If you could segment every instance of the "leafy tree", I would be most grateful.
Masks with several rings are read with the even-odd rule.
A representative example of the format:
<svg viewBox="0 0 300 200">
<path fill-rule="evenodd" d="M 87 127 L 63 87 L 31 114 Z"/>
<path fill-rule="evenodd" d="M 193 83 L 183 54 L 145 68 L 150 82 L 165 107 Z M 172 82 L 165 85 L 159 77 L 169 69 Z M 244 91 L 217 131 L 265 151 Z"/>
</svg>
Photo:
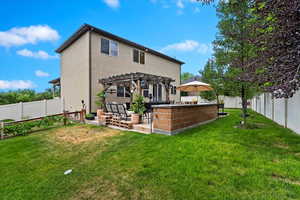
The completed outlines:
<svg viewBox="0 0 300 200">
<path fill-rule="evenodd" d="M 37 93 L 33 90 L 25 89 L 24 90 L 20 90 L 4 92 L 0 92 L 0 105 L 16 103 L 21 102 L 25 102 L 36 101 L 40 100 L 49 99 L 53 98 L 53 93 L 52 89 L 47 89 L 43 92 L 39 93 Z M 60 91 L 58 90 L 55 91 L 55 96 L 59 96 Z"/>
<path fill-rule="evenodd" d="M 200 72 L 202 79 L 202 81 L 211 85 L 214 90 L 215 91 L 211 91 L 201 92 L 200 95 L 203 99 L 204 98 L 208 100 L 212 100 L 217 99 L 217 103 L 219 103 L 219 95 L 225 94 L 224 93 L 224 84 L 225 66 L 223 65 L 218 65 L 215 61 L 214 59 L 209 59 L 206 64 L 203 70 L 201 71 Z"/>
<path fill-rule="evenodd" d="M 181 75 L 181 81 L 185 81 L 194 77 L 194 74 L 193 74 L 189 72 L 183 72 Z"/>
<path fill-rule="evenodd" d="M 255 73 L 252 80 L 259 83 L 263 87 L 265 91 L 272 92 L 275 96 L 279 98 L 283 97 L 288 98 L 293 96 L 296 91 L 300 89 L 300 9 L 300 0 L 255 0 L 255 3 L 252 9 L 254 17 L 253 30 L 252 28 L 253 36 L 251 43 L 257 46 L 256 55 L 253 59 L 253 66 Z"/>
<path fill-rule="evenodd" d="M 247 108 L 247 99 L 250 98 L 255 84 L 250 82 L 253 73 L 249 67 L 250 63 L 255 51 L 255 46 L 250 43 L 249 40 L 252 36 L 250 31 L 252 20 L 250 9 L 252 5 L 250 1 L 246 0 L 230 0 L 226 1 L 220 1 L 217 8 L 217 13 L 220 20 L 218 24 L 219 32 L 215 41 L 214 40 L 216 61 L 218 65 L 228 66 L 228 69 L 225 75 L 226 82 L 226 87 L 230 86 L 234 93 L 239 94 L 242 100 L 242 108 L 244 121 L 246 124 Z"/>
</svg>

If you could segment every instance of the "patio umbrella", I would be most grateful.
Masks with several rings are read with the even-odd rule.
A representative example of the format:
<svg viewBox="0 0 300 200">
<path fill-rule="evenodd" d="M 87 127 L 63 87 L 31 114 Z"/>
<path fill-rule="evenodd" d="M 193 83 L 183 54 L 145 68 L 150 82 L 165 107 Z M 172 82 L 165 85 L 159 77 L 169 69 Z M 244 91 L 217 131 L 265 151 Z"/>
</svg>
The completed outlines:
<svg viewBox="0 0 300 200">
<path fill-rule="evenodd" d="M 191 92 L 195 92 L 210 91 L 214 89 L 209 85 L 209 84 L 198 81 L 194 81 L 192 82 L 188 82 L 190 83 L 183 84 L 177 87 L 180 91 Z"/>
</svg>

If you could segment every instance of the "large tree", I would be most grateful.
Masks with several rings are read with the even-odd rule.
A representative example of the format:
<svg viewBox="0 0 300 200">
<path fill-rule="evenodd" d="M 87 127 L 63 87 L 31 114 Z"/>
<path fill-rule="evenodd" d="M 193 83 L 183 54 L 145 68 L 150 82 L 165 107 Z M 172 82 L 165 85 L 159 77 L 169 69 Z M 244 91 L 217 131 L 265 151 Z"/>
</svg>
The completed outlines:
<svg viewBox="0 0 300 200">
<path fill-rule="evenodd" d="M 255 0 L 253 7 L 254 22 L 252 31 L 254 36 L 250 40 L 256 47 L 256 53 L 250 68 L 252 67 L 255 72 L 252 80 L 259 82 L 262 87 L 265 91 L 272 92 L 275 96 L 280 98 L 283 97 L 287 98 L 292 97 L 295 92 L 300 88 L 300 0 Z"/>
<path fill-rule="evenodd" d="M 220 1 L 217 7 L 217 14 L 219 18 L 218 28 L 219 30 L 216 40 L 214 41 L 215 47 L 215 55 L 217 64 L 229 66 L 225 77 L 234 85 L 234 90 L 238 90 L 239 95 L 242 100 L 242 106 L 244 122 L 246 122 L 247 110 L 247 99 L 252 97 L 250 92 L 255 84 L 250 82 L 252 74 L 251 68 L 248 67 L 254 54 L 255 46 L 248 41 L 252 36 L 250 30 L 252 22 L 252 17 L 250 13 L 252 5 L 250 1 L 246 0 L 229 0 L 227 1 Z"/>
</svg>

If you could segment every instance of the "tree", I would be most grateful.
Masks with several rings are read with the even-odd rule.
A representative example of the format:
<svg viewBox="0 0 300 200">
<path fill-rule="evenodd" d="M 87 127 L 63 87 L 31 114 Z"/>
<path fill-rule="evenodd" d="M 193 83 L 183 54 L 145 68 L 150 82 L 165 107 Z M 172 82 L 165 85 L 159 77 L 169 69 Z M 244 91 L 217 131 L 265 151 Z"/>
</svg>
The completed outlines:
<svg viewBox="0 0 300 200">
<path fill-rule="evenodd" d="M 193 74 L 189 72 L 183 72 L 181 75 L 181 81 L 185 81 L 194 77 L 194 74 Z"/>
<path fill-rule="evenodd" d="M 25 102 L 36 101 L 40 100 L 49 99 L 53 98 L 53 92 L 51 89 L 47 89 L 43 92 L 39 93 L 37 93 L 33 90 L 25 89 L 23 90 L 12 91 L 4 92 L 0 92 L 0 105 L 16 103 L 21 102 Z M 54 96 L 59 96 L 60 91 L 56 89 L 55 93 L 56 95 Z"/>
<path fill-rule="evenodd" d="M 253 73 L 248 66 L 254 53 L 255 46 L 249 42 L 249 38 L 252 36 L 250 30 L 252 21 L 252 17 L 250 13 L 250 9 L 252 5 L 249 0 L 229 0 L 227 1 L 220 1 L 217 8 L 217 13 L 220 20 L 218 24 L 219 32 L 215 41 L 214 42 L 216 61 L 218 65 L 229 66 L 226 75 L 227 85 L 235 86 L 233 88 L 238 91 L 242 101 L 243 120 L 246 124 L 247 110 L 247 99 L 251 96 L 255 83 L 249 82 Z"/>
<path fill-rule="evenodd" d="M 252 31 L 254 36 L 251 41 L 251 43 L 257 46 L 256 55 L 253 59 L 253 67 L 256 73 L 253 77 L 253 81 L 257 81 L 265 91 L 272 92 L 274 96 L 279 98 L 283 97 L 288 98 L 293 96 L 296 91 L 300 88 L 300 0 L 256 0 L 252 10 L 255 18 Z"/>
<path fill-rule="evenodd" d="M 200 94 L 201 97 L 206 99 L 208 100 L 212 100 L 217 99 L 217 103 L 219 103 L 219 96 L 224 94 L 224 84 L 225 66 L 223 65 L 218 65 L 215 61 L 214 59 L 209 59 L 206 64 L 203 70 L 200 71 L 200 72 L 202 79 L 203 82 L 210 84 L 214 91 L 210 91 L 202 92 Z"/>
</svg>

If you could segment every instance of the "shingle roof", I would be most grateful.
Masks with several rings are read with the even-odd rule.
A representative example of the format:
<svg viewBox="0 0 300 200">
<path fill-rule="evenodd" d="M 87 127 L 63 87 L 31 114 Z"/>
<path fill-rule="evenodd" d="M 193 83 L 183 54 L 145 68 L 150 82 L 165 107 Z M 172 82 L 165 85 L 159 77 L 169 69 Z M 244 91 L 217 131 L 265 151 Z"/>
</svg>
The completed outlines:
<svg viewBox="0 0 300 200">
<path fill-rule="evenodd" d="M 136 43 L 120 37 L 108 32 L 90 25 L 88 24 L 84 24 L 57 49 L 56 50 L 57 53 L 61 53 L 63 51 L 67 48 L 74 42 L 84 34 L 88 31 L 92 31 L 104 36 L 112 39 L 126 44 L 130 46 L 132 46 L 136 48 L 153 54 L 160 57 L 179 64 L 183 64 L 185 63 L 181 61 L 166 55 L 154 50 L 141 45 Z"/>
</svg>

